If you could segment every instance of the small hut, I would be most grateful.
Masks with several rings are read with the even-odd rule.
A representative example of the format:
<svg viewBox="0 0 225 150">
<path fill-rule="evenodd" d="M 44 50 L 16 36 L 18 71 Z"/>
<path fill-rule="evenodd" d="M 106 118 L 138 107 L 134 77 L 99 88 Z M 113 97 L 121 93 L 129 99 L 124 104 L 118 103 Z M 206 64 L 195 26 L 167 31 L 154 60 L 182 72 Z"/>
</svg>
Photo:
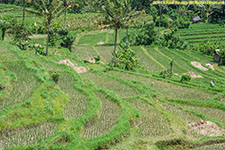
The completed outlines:
<svg viewBox="0 0 225 150">
<path fill-rule="evenodd" d="M 198 16 L 196 16 L 194 17 L 190 20 L 192 23 L 197 23 L 201 22 L 201 18 Z"/>
<path fill-rule="evenodd" d="M 220 56 L 219 55 L 220 49 L 216 49 L 214 52 L 214 60 L 215 62 L 219 62 L 220 60 Z"/>
</svg>

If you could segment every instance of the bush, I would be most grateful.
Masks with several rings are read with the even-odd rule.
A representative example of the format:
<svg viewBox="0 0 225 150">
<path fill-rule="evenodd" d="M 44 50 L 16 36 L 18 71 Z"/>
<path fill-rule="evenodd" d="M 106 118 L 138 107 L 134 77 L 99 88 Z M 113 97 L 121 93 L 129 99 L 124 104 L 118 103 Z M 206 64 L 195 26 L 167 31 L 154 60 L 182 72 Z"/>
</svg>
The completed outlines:
<svg viewBox="0 0 225 150">
<path fill-rule="evenodd" d="M 51 76 L 54 82 L 57 84 L 59 80 L 59 74 L 57 72 L 53 72 L 52 74 L 51 72 Z"/>
<path fill-rule="evenodd" d="M 161 18 L 160 26 L 163 27 L 168 28 L 170 26 L 170 22 L 169 22 L 167 17 L 164 15 L 162 15 Z M 159 16 L 156 20 L 156 26 L 159 26 L 160 17 Z"/>
<path fill-rule="evenodd" d="M 49 46 L 56 46 L 56 43 L 59 38 L 57 34 L 57 31 L 53 29 L 51 29 L 49 33 Z"/>
<path fill-rule="evenodd" d="M 157 35 L 155 29 L 154 31 L 155 24 L 153 23 L 145 23 L 139 27 L 138 30 L 133 31 L 128 37 L 128 41 L 133 45 L 150 45 L 154 42 L 156 41 L 156 37 Z M 123 40 L 125 41 L 126 40 L 126 36 Z"/>
<path fill-rule="evenodd" d="M 225 64 L 225 49 L 221 49 L 219 53 L 220 60 L 220 64 L 223 65 Z"/>
<path fill-rule="evenodd" d="M 216 49 L 220 49 L 220 43 L 216 42 L 205 41 L 204 43 L 199 44 L 199 46 L 193 48 L 193 50 L 202 52 L 204 54 L 209 55 L 213 55 L 215 50 Z"/>
<path fill-rule="evenodd" d="M 35 52 L 36 56 L 38 54 L 42 55 L 46 55 L 44 51 L 44 47 L 41 46 L 43 45 L 38 44 L 34 44 L 32 48 L 34 48 L 32 49 L 36 51 Z"/>
<path fill-rule="evenodd" d="M 30 41 L 21 41 L 21 43 L 17 42 L 16 45 L 22 50 L 26 50 L 30 48 L 31 48 L 31 46 L 29 42 Z"/>
<path fill-rule="evenodd" d="M 164 32 L 164 36 L 163 36 L 161 41 L 160 42 L 161 45 L 164 46 L 171 48 L 173 48 L 186 49 L 188 45 L 187 43 L 183 41 L 177 33 L 177 28 L 173 28 L 173 29 L 170 30 L 172 31 L 168 31 Z"/>
<path fill-rule="evenodd" d="M 188 81 L 192 80 L 191 79 L 191 76 L 189 75 L 182 75 L 181 78 L 181 82 Z"/>
<path fill-rule="evenodd" d="M 135 70 L 136 66 L 137 68 L 138 62 L 136 56 L 136 54 L 130 47 L 128 42 L 122 41 L 120 45 L 120 46 L 119 50 L 115 53 L 113 53 L 113 55 L 115 59 L 113 59 L 110 65 L 114 67 L 118 67 L 118 68 L 126 70 Z"/>
<path fill-rule="evenodd" d="M 161 72 L 160 71 L 160 75 L 162 78 L 171 77 L 172 75 L 172 74 L 171 70 L 165 70 Z"/>
<path fill-rule="evenodd" d="M 76 36 L 70 34 L 68 30 L 64 28 L 60 29 L 58 32 L 58 36 L 59 34 L 61 41 L 62 39 L 62 43 L 60 45 L 65 48 L 67 48 L 71 51 L 72 50 L 72 46 L 76 38 Z"/>
<path fill-rule="evenodd" d="M 18 23 L 16 19 L 15 19 L 11 21 L 10 24 L 10 28 L 8 32 L 10 34 L 13 36 L 13 40 L 16 41 L 21 41 L 19 40 L 24 41 L 28 41 L 29 39 L 29 37 L 32 33 L 27 27 L 23 26 L 19 23 Z"/>
<path fill-rule="evenodd" d="M 76 36 L 71 35 L 67 35 L 66 37 L 62 39 L 63 41 L 61 44 L 61 46 L 67 48 L 71 51 L 72 50 L 72 46 L 76 38 Z"/>
</svg>

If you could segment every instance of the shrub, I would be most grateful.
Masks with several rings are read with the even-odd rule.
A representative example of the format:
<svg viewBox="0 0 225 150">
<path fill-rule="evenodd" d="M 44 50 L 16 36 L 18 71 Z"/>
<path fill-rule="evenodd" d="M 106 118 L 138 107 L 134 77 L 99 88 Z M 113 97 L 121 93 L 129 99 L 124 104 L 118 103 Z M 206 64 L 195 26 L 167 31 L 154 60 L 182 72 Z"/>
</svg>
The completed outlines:
<svg viewBox="0 0 225 150">
<path fill-rule="evenodd" d="M 225 49 L 221 49 L 219 53 L 220 61 L 221 66 L 222 65 L 225 64 Z"/>
<path fill-rule="evenodd" d="M 188 81 L 192 80 L 191 79 L 191 76 L 189 75 L 182 75 L 181 78 L 181 82 Z"/>
<path fill-rule="evenodd" d="M 171 31 L 168 31 L 164 32 L 164 36 L 163 36 L 161 41 L 160 42 L 161 45 L 164 46 L 171 48 L 173 48 L 186 49 L 188 44 L 182 40 L 178 34 L 177 33 L 177 28 L 172 28 Z"/>
<path fill-rule="evenodd" d="M 64 41 L 61 43 L 61 46 L 67 48 L 71 51 L 72 50 L 72 46 L 76 38 L 76 36 L 70 35 L 70 34 L 65 37 L 66 38 L 61 39 Z"/>
<path fill-rule="evenodd" d="M 136 53 L 131 49 L 128 42 L 122 41 L 120 45 L 120 46 L 119 50 L 115 53 L 112 54 L 115 56 L 115 60 L 111 60 L 113 61 L 110 65 L 114 67 L 117 67 L 121 69 L 130 70 L 135 70 L 135 69 L 137 66 L 138 62 L 136 57 Z"/>
<path fill-rule="evenodd" d="M 162 78 L 171 77 L 172 75 L 172 74 L 171 70 L 165 70 L 161 72 L 160 71 L 160 75 Z"/>
<path fill-rule="evenodd" d="M 154 23 L 145 23 L 139 27 L 138 30 L 133 31 L 128 37 L 128 41 L 133 45 L 150 45 L 154 42 L 156 41 L 156 37 L 157 35 L 155 30 L 154 29 L 155 26 Z M 123 40 L 125 41 L 126 40 L 126 36 Z"/>
<path fill-rule="evenodd" d="M 164 15 L 161 16 L 161 22 L 160 19 L 160 18 L 159 16 L 156 20 L 156 26 L 159 26 L 159 21 L 160 21 L 160 25 L 162 27 L 168 28 L 170 26 L 170 22 L 169 22 L 167 17 Z"/>
<path fill-rule="evenodd" d="M 45 48 L 41 46 L 43 45 L 38 44 L 34 44 L 32 48 L 35 50 L 35 54 L 38 55 L 36 54 L 45 55 L 44 49 Z"/>
<path fill-rule="evenodd" d="M 53 29 L 51 29 L 50 32 L 49 36 L 50 34 L 49 39 L 49 46 L 56 46 L 56 43 L 59 38 L 58 39 L 57 31 Z"/>
<path fill-rule="evenodd" d="M 30 48 L 31 48 L 31 46 L 29 42 L 30 41 L 21 41 L 21 43 L 17 42 L 16 45 L 22 50 L 26 50 Z"/>
<path fill-rule="evenodd" d="M 59 74 L 57 72 L 53 72 L 52 74 L 51 72 L 51 76 L 54 82 L 57 84 L 59 80 Z"/>
</svg>

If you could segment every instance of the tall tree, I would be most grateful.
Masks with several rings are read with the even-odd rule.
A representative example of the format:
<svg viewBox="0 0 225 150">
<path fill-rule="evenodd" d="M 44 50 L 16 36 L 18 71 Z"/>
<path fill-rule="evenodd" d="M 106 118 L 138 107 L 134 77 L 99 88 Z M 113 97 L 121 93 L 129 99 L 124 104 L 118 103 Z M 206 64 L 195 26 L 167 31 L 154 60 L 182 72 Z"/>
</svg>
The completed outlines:
<svg viewBox="0 0 225 150">
<path fill-rule="evenodd" d="M 102 7 L 103 12 L 105 15 L 105 19 L 108 24 L 115 29 L 115 34 L 114 51 L 114 55 L 112 63 L 114 64 L 115 56 L 117 50 L 117 46 L 118 30 L 123 27 L 127 27 L 127 23 L 131 20 L 131 18 L 135 16 L 135 9 L 132 9 L 131 6 L 131 0 L 105 0 L 104 3 L 104 5 Z"/>
<path fill-rule="evenodd" d="M 44 16 L 46 21 L 47 21 L 48 29 L 47 35 L 48 34 L 47 38 L 46 49 L 46 57 L 48 54 L 48 49 L 50 36 L 51 24 L 55 18 L 59 17 L 63 12 L 65 9 L 65 7 L 63 7 L 63 1 L 59 0 L 36 0 L 36 2 L 34 2 L 34 7 L 37 11 L 38 14 Z"/>
<path fill-rule="evenodd" d="M 74 2 L 73 2 L 70 0 L 63 0 L 64 8 L 65 9 L 64 12 L 64 28 L 66 28 L 67 20 L 67 9 L 71 8 Z"/>
</svg>

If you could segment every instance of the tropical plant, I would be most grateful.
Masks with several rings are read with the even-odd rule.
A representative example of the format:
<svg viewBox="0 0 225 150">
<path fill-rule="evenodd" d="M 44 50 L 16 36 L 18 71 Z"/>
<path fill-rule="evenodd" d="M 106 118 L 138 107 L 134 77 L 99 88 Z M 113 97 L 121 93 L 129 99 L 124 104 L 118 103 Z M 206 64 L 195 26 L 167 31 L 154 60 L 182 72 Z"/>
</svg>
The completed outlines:
<svg viewBox="0 0 225 150">
<path fill-rule="evenodd" d="M 8 22 L 9 20 L 7 19 L 10 19 L 5 17 L 3 18 L 4 17 L 0 18 L 0 28 L 2 32 L 2 34 L 1 39 L 4 40 L 6 31 L 10 28 L 10 23 Z"/>
<path fill-rule="evenodd" d="M 115 56 L 115 60 L 114 64 L 110 64 L 114 67 L 117 67 L 121 69 L 128 70 L 135 70 L 136 66 L 137 68 L 138 62 L 136 57 L 136 53 L 131 49 L 127 40 L 125 39 L 123 39 L 125 40 L 120 43 L 120 47 L 118 51 L 116 51 Z"/>
<path fill-rule="evenodd" d="M 156 41 L 156 37 L 157 35 L 155 29 L 154 31 L 155 24 L 153 23 L 145 23 L 141 25 L 140 25 L 137 30 L 135 30 L 128 36 L 128 40 L 131 45 L 150 45 L 154 42 Z"/>
<path fill-rule="evenodd" d="M 167 46 L 165 47 L 173 48 L 186 49 L 187 47 L 187 43 L 181 39 L 177 32 L 178 29 L 176 28 L 171 28 L 170 31 L 168 31 L 164 32 L 164 34 L 162 40 L 160 42 L 162 46 Z"/>
<path fill-rule="evenodd" d="M 112 61 L 114 61 L 116 52 L 117 50 L 117 42 L 118 30 L 123 27 L 127 27 L 127 24 L 131 19 L 133 17 L 136 15 L 135 11 L 136 10 L 131 8 L 131 0 L 106 0 L 104 3 L 103 7 L 102 5 L 102 10 L 105 15 L 105 22 L 115 29 L 115 35 L 114 50 L 113 54 L 114 56 Z"/>
<path fill-rule="evenodd" d="M 181 81 L 182 82 L 186 81 L 190 81 L 191 80 L 191 76 L 189 75 L 182 75 L 181 78 L 180 82 Z"/>
<path fill-rule="evenodd" d="M 63 7 L 63 1 L 59 0 L 42 0 L 38 1 L 36 0 L 34 3 L 34 7 L 37 11 L 38 14 L 44 16 L 46 21 L 47 21 L 48 27 L 48 34 L 46 46 L 46 56 L 48 55 L 48 51 L 50 35 L 51 25 L 54 19 L 61 15 L 62 13 L 65 9 L 65 7 Z"/>
</svg>

